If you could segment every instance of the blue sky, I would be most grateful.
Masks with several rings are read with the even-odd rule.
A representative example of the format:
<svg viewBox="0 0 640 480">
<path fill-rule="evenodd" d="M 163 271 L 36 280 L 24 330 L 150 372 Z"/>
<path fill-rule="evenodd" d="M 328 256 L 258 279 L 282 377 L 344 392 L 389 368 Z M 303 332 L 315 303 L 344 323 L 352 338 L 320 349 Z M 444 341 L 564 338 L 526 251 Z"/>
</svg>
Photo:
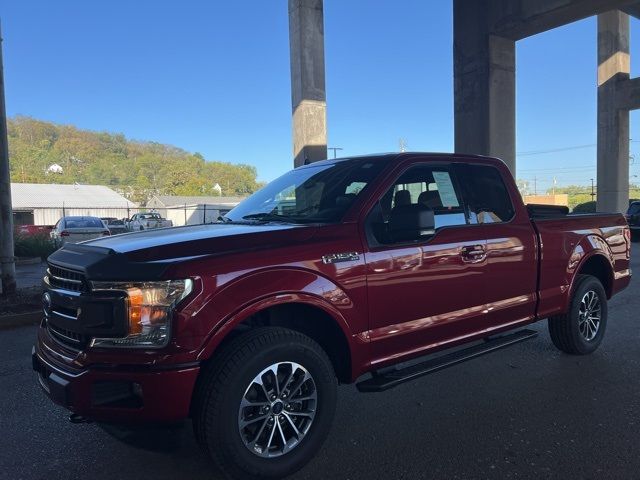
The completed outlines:
<svg viewBox="0 0 640 480">
<path fill-rule="evenodd" d="M 0 0 L 0 16 L 3 31 L 7 111 L 10 116 L 21 114 L 89 129 L 121 132 L 131 138 L 169 143 L 203 155 L 208 159 L 257 165 L 260 179 L 271 180 L 292 166 L 287 2 L 283 0 L 247 0 L 243 2 L 118 0 L 108 2 L 25 0 Z M 405 139 L 410 150 L 452 151 L 453 143 L 452 18 L 451 1 L 387 0 L 325 0 L 325 43 L 329 146 L 342 147 L 344 155 L 397 150 L 400 137 Z M 592 18 L 518 42 L 517 124 L 518 132 L 518 177 L 537 181 L 539 190 L 549 188 L 555 175 L 558 185 L 588 183 L 595 174 L 596 136 L 596 20 Z M 631 172 L 640 176 L 640 117 L 632 113 L 631 150 L 639 157 Z M 632 75 L 640 70 L 640 48 L 632 43 Z M 588 147 L 544 154 L 526 153 L 584 145 Z M 632 20 L 632 39 L 638 31 L 638 20 Z"/>
</svg>

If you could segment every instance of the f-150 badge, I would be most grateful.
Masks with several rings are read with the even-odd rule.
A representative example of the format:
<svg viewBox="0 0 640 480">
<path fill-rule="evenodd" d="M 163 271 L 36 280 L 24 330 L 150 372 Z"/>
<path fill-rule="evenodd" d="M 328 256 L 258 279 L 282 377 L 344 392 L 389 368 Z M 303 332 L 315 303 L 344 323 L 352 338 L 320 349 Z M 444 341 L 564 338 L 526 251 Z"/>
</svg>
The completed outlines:
<svg viewBox="0 0 640 480">
<path fill-rule="evenodd" d="M 324 264 L 332 264 L 340 262 L 351 261 L 359 260 L 359 254 L 356 252 L 348 252 L 344 253 L 340 253 L 330 254 L 322 256 L 322 260 Z"/>
</svg>

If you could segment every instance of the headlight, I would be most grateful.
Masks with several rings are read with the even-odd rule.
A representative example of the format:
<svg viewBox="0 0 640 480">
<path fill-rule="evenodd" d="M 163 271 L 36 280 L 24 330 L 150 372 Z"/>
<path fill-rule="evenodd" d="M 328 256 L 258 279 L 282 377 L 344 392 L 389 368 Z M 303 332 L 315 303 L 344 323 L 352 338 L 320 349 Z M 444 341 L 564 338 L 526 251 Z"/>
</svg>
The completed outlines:
<svg viewBox="0 0 640 480">
<path fill-rule="evenodd" d="M 152 282 L 92 282 L 92 290 L 116 290 L 125 292 L 127 296 L 128 334 L 122 338 L 93 338 L 89 346 L 104 347 L 122 347 L 159 348 L 167 345 L 170 335 L 170 323 L 174 307 L 192 291 L 193 283 L 191 279 L 181 280 L 160 281 Z"/>
</svg>

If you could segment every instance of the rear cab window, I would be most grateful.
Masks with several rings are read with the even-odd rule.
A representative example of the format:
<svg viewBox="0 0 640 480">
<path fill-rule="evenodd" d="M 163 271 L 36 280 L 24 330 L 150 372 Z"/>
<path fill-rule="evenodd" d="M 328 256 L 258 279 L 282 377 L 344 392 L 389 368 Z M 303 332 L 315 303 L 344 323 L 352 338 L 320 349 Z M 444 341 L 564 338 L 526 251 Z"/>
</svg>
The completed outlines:
<svg viewBox="0 0 640 480">
<path fill-rule="evenodd" d="M 515 216 L 515 209 L 504 180 L 498 169 L 489 165 L 460 164 L 458 168 L 463 194 L 467 205 L 469 221 L 472 224 L 489 224 L 509 222 Z"/>
<path fill-rule="evenodd" d="M 66 219 L 65 224 L 66 228 L 104 228 L 104 225 L 101 220 L 97 218 L 85 217 L 70 217 Z"/>
</svg>

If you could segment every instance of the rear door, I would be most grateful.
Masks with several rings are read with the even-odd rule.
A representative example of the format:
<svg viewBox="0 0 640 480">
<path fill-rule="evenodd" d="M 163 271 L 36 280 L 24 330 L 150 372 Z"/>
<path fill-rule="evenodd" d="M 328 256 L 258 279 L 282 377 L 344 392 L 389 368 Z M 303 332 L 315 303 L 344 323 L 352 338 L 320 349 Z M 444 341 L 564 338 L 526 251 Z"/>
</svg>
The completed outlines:
<svg viewBox="0 0 640 480">
<path fill-rule="evenodd" d="M 512 181 L 505 182 L 505 176 L 510 175 L 506 167 L 499 169 L 493 165 L 459 164 L 458 169 L 465 198 L 468 204 L 470 223 L 481 226 L 487 242 L 487 262 L 485 272 L 485 299 L 487 306 L 486 327 L 492 328 L 534 320 L 537 296 L 538 263 L 537 259 L 538 249 L 535 233 L 525 208 L 516 208 L 515 201 L 522 203 Z"/>
<path fill-rule="evenodd" d="M 370 326 L 369 336 L 374 366 L 391 363 L 405 356 L 413 356 L 429 348 L 473 334 L 484 325 L 485 307 L 486 266 L 484 230 L 481 225 L 470 224 L 453 164 L 426 162 L 413 165 L 397 176 L 370 212 L 365 223 L 367 234 L 366 260 Z M 429 235 L 408 239 L 396 240 L 390 232 L 389 221 L 398 207 L 424 204 L 434 211 L 436 230 Z"/>
</svg>

